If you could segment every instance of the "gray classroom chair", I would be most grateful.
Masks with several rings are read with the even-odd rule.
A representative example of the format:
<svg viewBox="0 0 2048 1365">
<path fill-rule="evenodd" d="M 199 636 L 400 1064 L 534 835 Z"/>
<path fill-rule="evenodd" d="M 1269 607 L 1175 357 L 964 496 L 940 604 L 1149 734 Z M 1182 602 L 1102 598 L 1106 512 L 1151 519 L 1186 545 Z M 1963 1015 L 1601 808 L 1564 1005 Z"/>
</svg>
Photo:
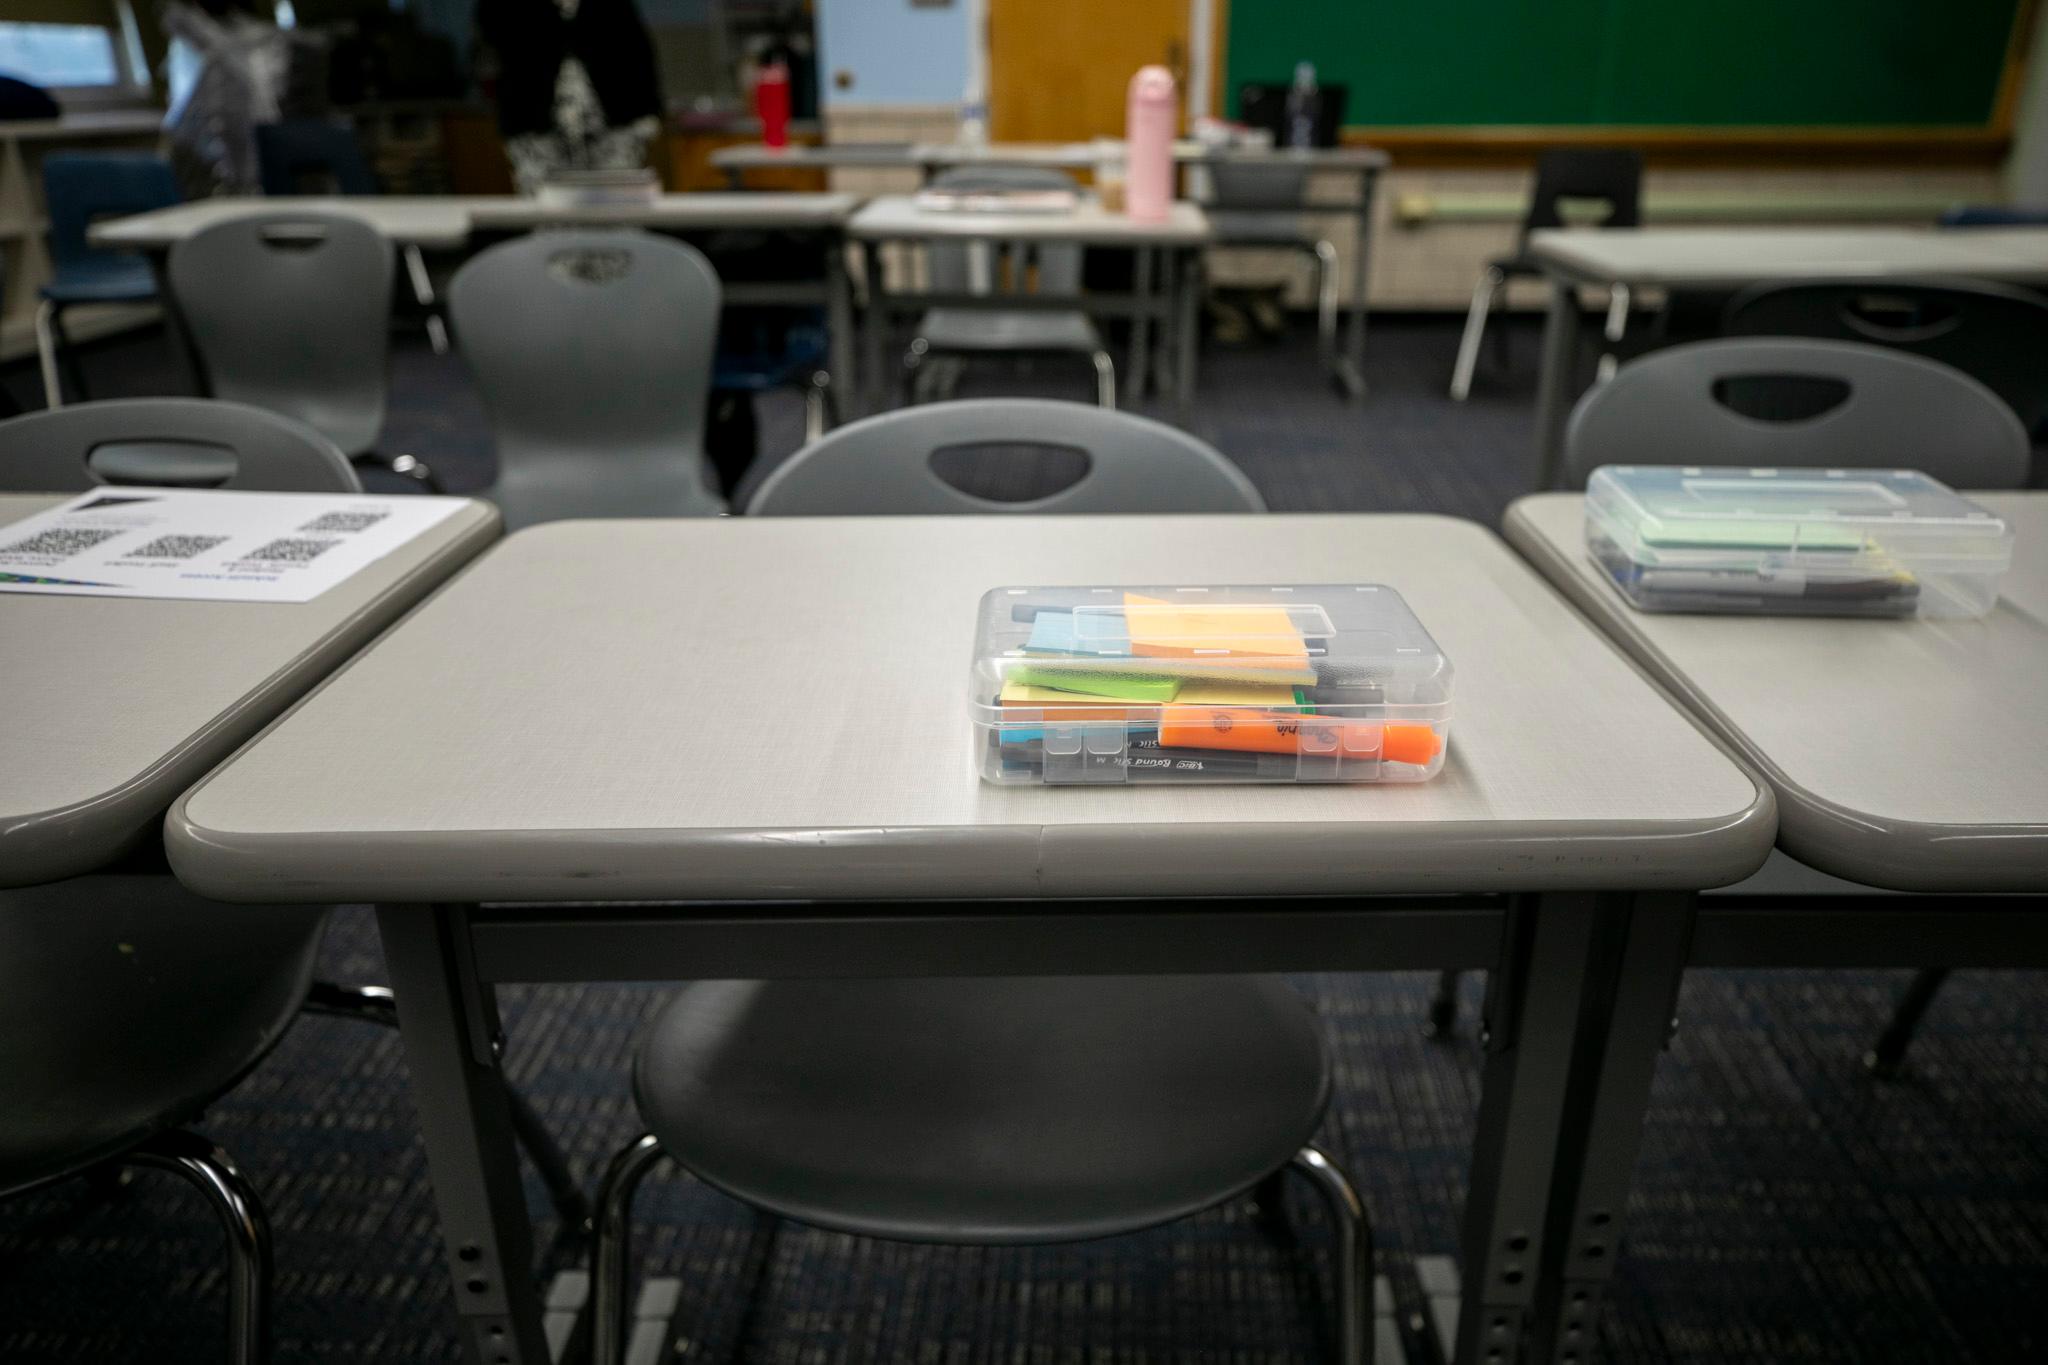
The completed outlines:
<svg viewBox="0 0 2048 1365">
<path fill-rule="evenodd" d="M 353 461 L 378 464 L 439 490 L 427 466 L 409 455 L 385 456 L 376 447 L 385 417 L 391 297 L 395 255 L 389 240 L 362 220 L 334 214 L 280 210 L 221 221 L 172 246 L 167 266 L 171 293 L 212 395 L 296 417 L 329 437 Z"/>
<path fill-rule="evenodd" d="M 1849 279 L 1758 284 L 1733 298 L 1724 312 L 1722 331 L 1727 336 L 1783 336 L 1875 344 L 1948 365 L 1981 381 L 2013 408 L 2028 432 L 2040 430 L 2048 410 L 2048 299 L 2030 291 L 1988 282 L 1940 279 Z"/>
<path fill-rule="evenodd" d="M 360 480 L 338 447 L 319 432 L 290 418 L 244 404 L 193 398 L 145 398 L 88 402 L 26 415 L 0 423 L 0 489 L 23 492 L 72 492 L 103 484 L 305 492 L 361 492 Z"/>
<path fill-rule="evenodd" d="M 1317 311 L 1318 355 L 1327 366 L 1335 355 L 1338 315 L 1338 258 L 1336 245 L 1307 218 L 1310 173 L 1308 167 L 1262 160 L 1235 160 L 1224 154 L 1200 163 L 1210 178 L 1211 194 L 1207 211 L 1213 234 L 1213 248 L 1277 248 L 1306 253 L 1315 266 L 1314 287 Z"/>
<path fill-rule="evenodd" d="M 1077 355 L 1087 358 L 1094 368 L 1099 406 L 1116 407 L 1116 368 L 1097 327 L 1084 311 L 1039 311 L 939 307 L 925 312 L 903 360 L 913 401 L 929 372 L 924 363 L 934 357 L 962 358 L 995 355 Z M 1083 248 L 1068 243 L 931 242 L 926 249 L 927 273 L 933 290 L 958 293 L 1001 293 L 1007 265 L 1009 292 L 1078 297 L 1082 287 Z M 993 192 L 1073 189 L 1076 183 L 1064 172 L 1039 166 L 958 167 L 936 176 L 931 183 L 938 189 Z"/>
<path fill-rule="evenodd" d="M 1563 205 L 1566 200 L 1592 201 L 1604 206 L 1600 227 L 1629 228 L 1641 225 L 1641 154 L 1630 150 L 1607 148 L 1553 148 L 1540 154 L 1529 206 L 1518 232 L 1515 252 L 1489 262 L 1475 288 L 1454 367 L 1449 396 L 1460 403 L 1468 398 L 1489 315 L 1511 279 L 1541 277 L 1544 268 L 1529 255 L 1529 237 L 1534 231 L 1564 227 Z M 1630 290 L 1621 284 L 1611 287 L 1604 334 L 1610 346 L 1622 341 L 1631 300 Z M 1505 335 L 1495 332 L 1504 354 Z M 1609 364 L 1603 357 L 1603 379 Z"/>
<path fill-rule="evenodd" d="M 1563 465 L 1569 488 L 1583 488 L 1593 469 L 1605 464 L 1820 468 L 1873 467 L 1918 469 L 1958 489 L 2016 488 L 2028 480 L 2031 440 L 2011 408 L 1983 384 L 1954 368 L 1894 350 L 1850 342 L 1741 338 L 1698 342 L 1664 349 L 1632 362 L 1579 399 L 1567 427 Z M 1895 1068 L 1941 977 L 1924 974 L 1905 995 L 1893 1023 L 1864 1060 L 1879 1074 Z M 1444 972 L 1429 1007 L 1427 1034 L 1446 1037 L 1455 1024 L 1458 972 Z M 1758 400 L 1776 406 L 1803 389 L 1809 398 L 1776 419 L 1749 415 L 1730 406 L 1747 385 Z"/>
<path fill-rule="evenodd" d="M 596 1365 L 617 1365 L 624 1329 L 631 1198 L 644 1174 L 665 1153 L 698 1178 L 755 1207 L 817 1226 L 883 1239 L 963 1245 L 1014 1245 L 1081 1240 L 1162 1225 L 1255 1190 L 1262 1210 L 1276 1215 L 1285 1171 L 1306 1175 L 1328 1206 L 1336 1228 L 1340 1361 L 1371 1360 L 1371 1233 L 1364 1206 L 1344 1174 L 1310 1142 L 1330 1097 L 1331 1071 L 1320 1023 L 1285 983 L 1275 977 L 1080 978 L 707 982 L 686 987 L 649 1026 L 635 1055 L 635 1099 L 650 1131 L 615 1157 L 599 1190 L 593 1300 Z M 1078 404 L 1008 399 L 940 404 L 888 413 L 831 432 L 770 477 L 751 513 L 1258 512 L 1264 507 L 1250 483 L 1214 449 L 1159 423 Z M 1071 492 L 1020 505 L 995 504 L 948 489 L 929 467 L 933 450 L 976 444 L 1073 446 L 1090 456 L 1091 471 Z"/>
<path fill-rule="evenodd" d="M 105 875 L 0 891 L 0 1182 L 0 1198 L 65 1178 L 138 1166 L 173 1171 L 202 1189 L 225 1224 L 230 1246 L 228 1359 L 242 1365 L 268 1358 L 269 1228 L 260 1200 L 227 1153 L 184 1129 L 264 1058 L 302 1011 L 398 1027 L 388 988 L 323 982 L 312 975 L 328 906 L 231 906 L 195 897 L 164 872 Z M 289 492 L 359 493 L 362 485 L 333 442 L 290 418 L 232 403 L 187 397 L 88 402 L 0 422 L 0 492 L 83 492 L 139 471 L 151 483 L 167 469 L 188 475 L 184 485 Z M 569 1229 L 583 1229 L 589 1209 L 564 1160 L 529 1105 L 513 1096 L 513 1122 Z"/>
<path fill-rule="evenodd" d="M 1024 513 L 1224 513 L 1266 510 L 1257 490 L 1239 469 L 1211 447 L 1183 431 L 1152 420 L 1075 403 L 1038 399 L 989 399 L 939 403 L 881 414 L 840 427 L 798 452 L 767 477 L 746 508 L 752 515 L 842 515 Z M 1087 472 L 1075 483 L 1033 502 L 1000 502 L 970 493 L 944 480 L 932 465 L 937 452 L 998 446 L 1020 454 L 1041 450 L 1081 451 L 1087 458 Z"/>
<path fill-rule="evenodd" d="M 726 511 L 704 450 L 704 429 L 721 307 L 720 279 L 703 255 L 687 244 L 635 230 L 544 231 L 490 248 L 462 266 L 447 291 L 456 341 L 478 383 L 494 434 L 499 474 L 488 496 L 499 505 L 509 529 L 571 517 L 712 516 Z"/>
<path fill-rule="evenodd" d="M 1743 337 L 1675 346 L 1634 361 L 1581 397 L 1567 425 L 1563 466 L 1570 487 L 1581 488 L 1594 467 L 1611 463 L 1764 467 L 1897 467 L 1919 469 L 1958 489 L 2012 488 L 2025 484 L 2030 462 L 2030 440 L 2012 410 L 1983 384 L 1951 367 L 1886 348 L 1845 342 Z M 1805 389 L 1820 403 L 1839 399 L 1818 413 L 1801 404 L 1779 421 L 1746 415 L 1730 405 L 1746 386 L 1774 405 Z"/>
</svg>

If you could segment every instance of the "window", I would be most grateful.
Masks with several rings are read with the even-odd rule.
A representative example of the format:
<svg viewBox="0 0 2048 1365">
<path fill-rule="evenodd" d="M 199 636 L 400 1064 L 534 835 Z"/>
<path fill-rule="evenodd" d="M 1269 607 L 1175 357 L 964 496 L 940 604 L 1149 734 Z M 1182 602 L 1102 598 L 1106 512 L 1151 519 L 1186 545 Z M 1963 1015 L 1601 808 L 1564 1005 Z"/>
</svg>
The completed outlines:
<svg viewBox="0 0 2048 1365">
<path fill-rule="evenodd" d="M 100 25 L 17 22 L 0 22 L 0 72 L 49 89 L 114 86 L 125 83 L 113 31 Z"/>
</svg>

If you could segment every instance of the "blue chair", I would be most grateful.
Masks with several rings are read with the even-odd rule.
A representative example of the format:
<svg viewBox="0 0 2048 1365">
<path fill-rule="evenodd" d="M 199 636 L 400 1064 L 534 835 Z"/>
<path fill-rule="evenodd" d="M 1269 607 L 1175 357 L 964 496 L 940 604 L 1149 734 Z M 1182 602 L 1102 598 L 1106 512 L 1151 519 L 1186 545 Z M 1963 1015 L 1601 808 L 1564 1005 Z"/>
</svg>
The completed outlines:
<svg viewBox="0 0 2048 1365">
<path fill-rule="evenodd" d="M 145 154 L 53 154 L 42 161 L 53 277 L 43 288 L 35 325 L 47 404 L 54 409 L 64 402 L 59 361 L 70 371 L 71 382 L 81 398 L 86 396 L 83 378 L 62 325 L 62 312 L 76 305 L 151 302 L 158 297 L 157 281 L 147 260 L 132 253 L 96 249 L 88 243 L 87 231 L 97 219 L 142 213 L 178 203 L 181 198 L 173 171 L 166 160 Z"/>
<path fill-rule="evenodd" d="M 278 197 L 317 194 L 371 196 L 382 192 L 352 127 L 319 119 L 292 119 L 256 127 L 255 134 L 261 187 L 266 196 Z M 416 244 L 402 245 L 399 253 L 415 303 L 426 312 L 424 325 L 435 354 L 447 353 L 447 331 L 422 253 Z"/>
<path fill-rule="evenodd" d="M 806 442 L 816 441 L 826 428 L 829 408 L 828 339 L 823 310 L 804 308 L 746 310 L 723 320 L 712 381 L 713 391 L 755 395 L 779 388 L 803 386 L 806 399 Z"/>
</svg>

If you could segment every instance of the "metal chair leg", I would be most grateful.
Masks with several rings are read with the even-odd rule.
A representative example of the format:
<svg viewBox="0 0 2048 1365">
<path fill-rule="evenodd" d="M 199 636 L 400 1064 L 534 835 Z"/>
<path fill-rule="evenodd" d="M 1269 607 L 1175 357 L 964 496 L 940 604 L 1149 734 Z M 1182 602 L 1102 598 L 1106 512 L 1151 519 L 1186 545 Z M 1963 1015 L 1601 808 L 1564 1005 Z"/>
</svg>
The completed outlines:
<svg viewBox="0 0 2048 1365">
<path fill-rule="evenodd" d="M 521 1093 L 508 1088 L 507 1095 L 515 1135 L 545 1185 L 564 1229 L 580 1236 L 590 1231 L 591 1207 L 568 1166 L 567 1159 L 542 1121 Z M 301 1008 L 307 1013 L 352 1019 L 396 1029 L 399 1025 L 394 993 L 388 987 L 314 981 Z"/>
<path fill-rule="evenodd" d="M 656 1138 L 647 1133 L 619 1152 L 610 1163 L 599 1188 L 591 1289 L 593 1324 L 591 1365 L 620 1365 L 625 1342 L 631 1204 L 639 1184 L 652 1165 L 664 1155 Z"/>
<path fill-rule="evenodd" d="M 425 324 L 433 354 L 445 355 L 449 349 L 446 327 L 438 311 L 437 299 L 421 250 L 417 244 L 409 244 L 403 248 L 402 257 L 413 295 L 417 304 L 428 311 Z"/>
<path fill-rule="evenodd" d="M 261 1365 L 269 1359 L 269 1292 L 272 1269 L 271 1237 L 267 1217 L 255 1192 L 226 1152 L 192 1133 L 172 1131 L 125 1155 L 121 1162 L 173 1172 L 198 1187 L 210 1201 L 227 1231 L 230 1259 L 229 1290 L 229 1358 L 233 1365 Z"/>
<path fill-rule="evenodd" d="M 1631 291 L 1626 284 L 1616 283 L 1610 287 L 1610 298 L 1603 334 L 1610 348 L 1601 355 L 1596 372 L 1599 382 L 1611 381 L 1618 367 L 1618 360 L 1612 349 L 1624 339 L 1631 305 Z"/>
<path fill-rule="evenodd" d="M 927 376 L 924 370 L 924 363 L 929 353 L 929 343 L 921 336 L 912 339 L 902 358 L 904 376 L 903 401 L 905 405 L 914 405 L 921 401 L 921 388 Z"/>
<path fill-rule="evenodd" d="M 1505 274 L 1495 267 L 1488 267 L 1473 294 L 1464 331 L 1462 335 L 1450 389 L 1452 401 L 1464 402 L 1468 397 L 1490 311 L 1505 280 Z"/>
<path fill-rule="evenodd" d="M 1372 1365 L 1374 1342 L 1372 1317 L 1374 1257 L 1371 1227 L 1364 1203 L 1344 1173 L 1321 1151 L 1312 1145 L 1304 1147 L 1292 1160 L 1289 1167 L 1309 1180 L 1324 1200 L 1331 1213 L 1338 1239 L 1335 1258 L 1337 1286 L 1339 1362 L 1343 1365 Z"/>
<path fill-rule="evenodd" d="M 51 409 L 61 408 L 64 403 L 63 387 L 58 365 L 57 313 L 59 308 L 52 300 L 44 299 L 38 303 L 34 321 L 40 368 L 46 406 Z"/>
<path fill-rule="evenodd" d="M 1317 317 L 1318 333 L 1318 358 L 1327 368 L 1336 356 L 1339 295 L 1339 264 L 1336 245 L 1328 240 L 1317 240 L 1312 249 L 1316 264 Z"/>
<path fill-rule="evenodd" d="M 832 424 L 828 415 L 831 398 L 829 373 L 819 369 L 809 377 L 805 389 L 805 440 L 807 444 L 818 440 Z"/>
<path fill-rule="evenodd" d="M 1432 997 L 1423 1036 L 1434 1038 L 1447 1038 L 1453 1034 L 1458 1012 L 1457 994 L 1462 973 L 1456 970 L 1446 970 L 1439 974 L 1436 988 Z"/>
<path fill-rule="evenodd" d="M 1090 357 L 1096 373 L 1098 406 L 1113 411 L 1117 407 L 1115 367 L 1113 360 L 1106 350 L 1096 350 Z"/>
<path fill-rule="evenodd" d="M 1895 1008 L 1892 1018 L 1876 1043 L 1864 1056 L 1863 1063 L 1869 1073 L 1878 1079 L 1890 1079 L 1895 1076 L 1914 1037 L 1921 1020 L 1950 973 L 1948 967 L 1918 971 Z"/>
</svg>

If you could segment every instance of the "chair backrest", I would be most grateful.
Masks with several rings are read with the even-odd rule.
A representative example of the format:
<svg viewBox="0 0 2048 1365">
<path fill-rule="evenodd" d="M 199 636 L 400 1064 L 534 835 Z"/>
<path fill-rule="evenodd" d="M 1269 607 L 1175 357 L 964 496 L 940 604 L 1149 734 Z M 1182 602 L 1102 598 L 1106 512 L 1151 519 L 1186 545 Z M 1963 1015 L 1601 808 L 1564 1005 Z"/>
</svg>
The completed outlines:
<svg viewBox="0 0 2048 1365">
<path fill-rule="evenodd" d="M 837 428 L 793 456 L 766 479 L 746 510 L 754 515 L 865 515 L 993 513 L 1219 513 L 1264 511 L 1262 499 L 1245 475 L 1213 447 L 1179 430 L 1151 420 L 1090 405 L 1035 399 L 988 399 L 929 404 L 878 415 Z M 944 480 L 933 467 L 935 458 L 948 451 L 987 446 L 1048 448 L 1082 452 L 1089 468 L 1077 483 L 1030 502 L 1001 502 L 967 493 Z"/>
<path fill-rule="evenodd" d="M 2011 488 L 2025 483 L 2030 463 L 2030 440 L 2010 408 L 1979 381 L 1946 365 L 1871 345 L 1815 340 L 1725 339 L 1675 346 L 1634 361 L 1580 399 L 1567 426 L 1564 465 L 1569 487 L 1582 488 L 1592 469 L 1607 463 L 1806 468 L 1874 467 L 1918 469 L 1957 488 Z M 1766 389 L 1790 383 L 1835 399 L 1832 405 L 1777 421 L 1746 415 L 1728 405 L 1733 391 L 1760 380 Z"/>
<path fill-rule="evenodd" d="M 280 196 L 311 194 L 374 195 L 379 189 L 352 128 L 319 119 L 295 119 L 257 126 L 255 135 L 261 185 L 265 195 Z"/>
<path fill-rule="evenodd" d="M 139 398 L 81 403 L 0 421 L 0 490 L 11 492 L 79 492 L 110 483 L 266 491 L 358 493 L 363 489 L 352 467 L 333 442 L 298 421 L 237 403 L 193 398 Z"/>
<path fill-rule="evenodd" d="M 1600 227 L 1635 227 L 1641 225 L 1641 155 L 1633 150 L 1611 148 L 1558 148 L 1544 151 L 1538 159 L 1532 198 L 1520 232 L 1524 240 L 1534 230 L 1563 227 L 1562 199 L 1602 201 L 1608 208 Z"/>
<path fill-rule="evenodd" d="M 479 385 L 494 434 L 500 473 L 494 495 L 511 527 L 573 516 L 716 514 L 723 510 L 704 459 L 703 436 L 721 302 L 720 279 L 702 253 L 683 243 L 636 230 L 538 232 L 482 251 L 458 271 L 447 293 L 457 341 Z"/>
<path fill-rule="evenodd" d="M 2048 414 L 2048 299 L 2021 289 L 1966 280 L 1847 280 L 1757 285 L 1736 296 L 1725 310 L 1722 330 L 1729 335 L 1795 336 L 1876 344 L 1918 355 L 1959 369 L 1982 382 L 2012 407 L 2028 431 L 2036 430 Z"/>
<path fill-rule="evenodd" d="M 366 222 L 343 216 L 281 209 L 218 222 L 174 246 L 169 257 L 170 286 L 215 396 L 287 413 L 323 432 L 352 457 L 374 447 L 384 416 L 394 256 L 392 244 Z"/>
<path fill-rule="evenodd" d="M 1084 250 L 1078 246 L 1052 243 L 1010 243 L 1005 249 L 1009 258 L 1012 292 L 1028 292 L 1023 287 L 1035 266 L 1036 293 L 1069 294 L 1080 291 Z M 967 166 L 949 169 L 932 178 L 934 188 L 972 192 L 1028 191 L 1074 189 L 1077 183 L 1068 173 L 1054 168 L 1006 165 Z M 953 292 L 982 291 L 973 262 L 979 253 L 985 260 L 992 254 L 993 244 L 981 242 L 934 242 L 927 247 L 927 267 L 933 289 Z M 992 285 L 999 280 L 999 263 L 991 260 L 985 277 Z"/>
<path fill-rule="evenodd" d="M 1209 157 L 1199 164 L 1209 175 L 1211 187 L 1210 203 L 1213 208 L 1228 211 L 1283 211 L 1303 208 L 1307 202 L 1309 171 L 1306 165 L 1260 157 L 1233 157 L 1227 153 Z"/>
<path fill-rule="evenodd" d="M 142 213 L 176 204 L 181 199 L 175 175 L 167 161 L 153 155 L 129 153 L 55 153 L 42 159 L 42 172 L 49 223 L 49 243 L 52 260 L 58 271 L 90 267 L 93 263 L 121 253 L 103 252 L 88 245 L 87 230 L 98 219 Z"/>
</svg>

